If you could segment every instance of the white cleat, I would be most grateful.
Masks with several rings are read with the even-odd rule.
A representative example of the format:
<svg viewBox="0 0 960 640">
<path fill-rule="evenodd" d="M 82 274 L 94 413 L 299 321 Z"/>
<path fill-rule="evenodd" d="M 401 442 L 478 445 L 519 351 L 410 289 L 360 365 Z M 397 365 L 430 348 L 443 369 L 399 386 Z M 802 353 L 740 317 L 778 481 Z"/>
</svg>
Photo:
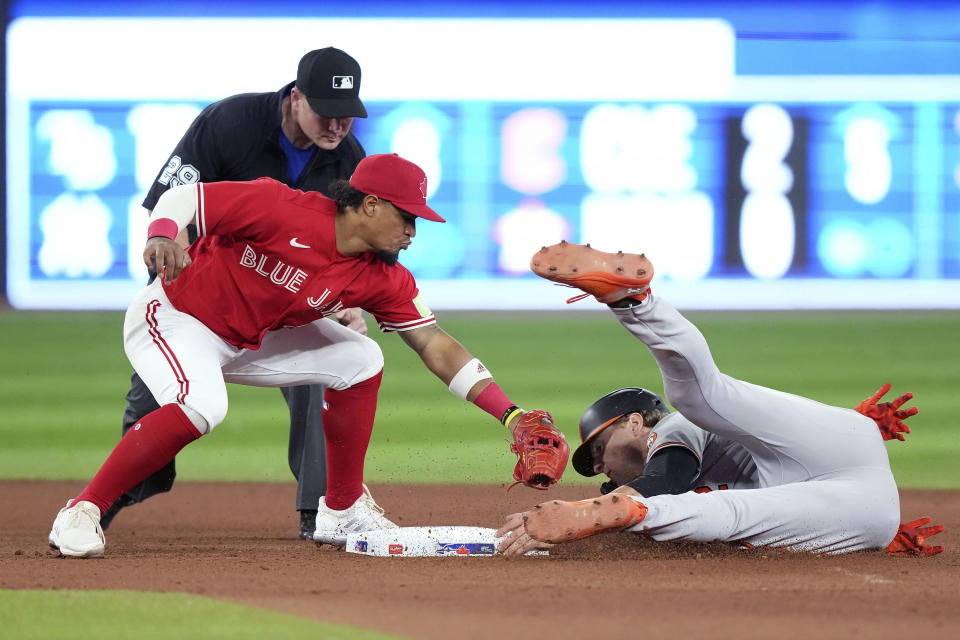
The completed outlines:
<svg viewBox="0 0 960 640">
<path fill-rule="evenodd" d="M 397 528 L 398 526 L 384 516 L 384 510 L 374 501 L 367 486 L 363 484 L 364 492 L 351 506 L 343 510 L 334 510 L 327 507 L 325 501 L 325 497 L 320 497 L 315 531 L 312 539 L 317 542 L 342 547 L 346 544 L 347 534 L 376 530 Z"/>
<path fill-rule="evenodd" d="M 104 556 L 105 537 L 100 524 L 100 509 L 91 502 L 82 501 L 71 507 L 72 498 L 55 518 L 48 540 L 51 547 L 58 549 L 63 556 L 86 558 L 100 557 Z"/>
</svg>

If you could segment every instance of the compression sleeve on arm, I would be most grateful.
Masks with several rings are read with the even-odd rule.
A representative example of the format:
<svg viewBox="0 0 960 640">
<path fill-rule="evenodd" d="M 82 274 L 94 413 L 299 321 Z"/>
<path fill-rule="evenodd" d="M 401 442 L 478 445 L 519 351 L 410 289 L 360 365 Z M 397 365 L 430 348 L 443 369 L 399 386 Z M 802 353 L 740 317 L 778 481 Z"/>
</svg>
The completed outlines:
<svg viewBox="0 0 960 640">
<path fill-rule="evenodd" d="M 156 205 L 149 217 L 148 237 L 161 236 L 175 238 L 180 231 L 195 220 L 197 209 L 197 184 L 174 187 L 163 193 L 158 200 Z"/>
<path fill-rule="evenodd" d="M 699 470 L 699 462 L 697 458 L 690 450 L 680 446 L 669 446 L 654 454 L 645 466 L 644 473 L 626 484 L 636 490 L 643 496 L 648 497 L 664 494 L 679 494 L 688 491 Z"/>
</svg>

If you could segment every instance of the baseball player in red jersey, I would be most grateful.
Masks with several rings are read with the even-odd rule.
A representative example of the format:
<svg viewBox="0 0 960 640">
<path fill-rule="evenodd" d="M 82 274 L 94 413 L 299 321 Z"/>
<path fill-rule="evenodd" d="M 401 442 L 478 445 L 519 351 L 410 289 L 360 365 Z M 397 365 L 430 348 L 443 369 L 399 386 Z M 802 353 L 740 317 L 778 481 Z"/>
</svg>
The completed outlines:
<svg viewBox="0 0 960 640">
<path fill-rule="evenodd" d="M 209 432 L 224 419 L 227 409 L 226 382 L 269 387 L 322 383 L 328 390 L 323 418 L 328 455 L 327 492 L 319 503 L 314 540 L 341 546 L 350 532 L 394 527 L 363 485 L 364 458 L 374 422 L 383 356 L 375 341 L 324 318 L 345 307 L 359 307 L 373 314 L 383 332 L 396 331 L 451 391 L 500 419 L 513 432 L 532 413 L 539 423 L 551 422 L 545 411 L 524 412 L 510 401 L 486 369 L 461 344 L 438 327 L 433 314 L 421 298 L 412 274 L 397 262 L 399 252 L 411 245 L 417 220 L 445 221 L 426 204 L 426 177 L 419 167 L 393 153 L 364 158 L 348 181 L 336 184 L 332 200 L 318 193 L 297 191 L 268 178 L 247 182 L 200 183 L 166 191 L 152 213 L 144 259 L 155 264 L 160 277 L 138 295 L 125 314 L 124 341 L 128 358 L 161 406 L 143 418 L 120 441 L 89 485 L 57 515 L 48 540 L 67 556 L 96 557 L 104 553 L 104 538 L 98 519 L 120 494 L 169 461 L 188 443 Z M 199 237 L 186 254 L 173 239 L 190 222 L 196 222 Z"/>
<path fill-rule="evenodd" d="M 142 203 L 148 213 L 154 209 L 160 196 L 172 187 L 199 182 L 244 181 L 268 176 L 303 191 L 318 191 L 330 197 L 329 185 L 336 180 L 349 178 L 366 152 L 352 132 L 354 118 L 367 118 L 367 111 L 360 97 L 361 67 L 352 56 L 332 46 L 307 52 L 297 66 L 296 79 L 273 93 L 241 93 L 207 105 L 191 124 L 164 163 Z M 288 463 L 297 483 L 295 507 L 300 513 L 299 538 L 312 540 L 319 498 L 326 492 L 326 456 L 322 425 L 323 387 L 318 384 L 280 388 L 289 408 L 290 424 Z M 174 460 L 122 495 L 103 516 L 100 523 L 105 531 L 120 510 L 173 488 L 176 472 Z M 134 371 L 122 423 L 122 435 L 131 429 L 141 418 L 160 407 Z M 360 310 L 347 308 L 335 316 L 341 323 L 365 334 L 366 322 Z M 195 234 L 194 227 L 180 237 L 185 248 Z"/>
<path fill-rule="evenodd" d="M 587 409 L 580 422 L 582 443 L 573 456 L 573 466 L 583 475 L 607 474 L 620 488 L 602 497 L 573 502 L 551 501 L 506 518 L 497 534 L 508 536 L 499 547 L 504 554 L 519 554 L 542 545 L 573 540 L 606 531 L 626 530 L 645 533 L 655 540 L 723 541 L 831 554 L 878 548 L 907 555 L 933 555 L 943 548 L 924 546 L 924 537 L 943 531 L 943 526 L 924 527 L 925 519 L 899 526 L 899 497 L 883 442 L 910 430 L 901 421 L 916 413 L 916 409 L 899 409 L 912 395 L 905 394 L 891 403 L 876 403 L 889 388 L 888 384 L 852 411 L 731 378 L 718 370 L 703 335 L 669 304 L 649 291 L 654 268 L 643 255 L 602 253 L 586 246 L 563 243 L 540 250 L 531 261 L 531 269 L 542 277 L 575 287 L 607 304 L 625 329 L 646 345 L 659 366 L 667 396 L 679 412 L 672 414 L 656 394 L 633 386 L 603 396 Z"/>
</svg>

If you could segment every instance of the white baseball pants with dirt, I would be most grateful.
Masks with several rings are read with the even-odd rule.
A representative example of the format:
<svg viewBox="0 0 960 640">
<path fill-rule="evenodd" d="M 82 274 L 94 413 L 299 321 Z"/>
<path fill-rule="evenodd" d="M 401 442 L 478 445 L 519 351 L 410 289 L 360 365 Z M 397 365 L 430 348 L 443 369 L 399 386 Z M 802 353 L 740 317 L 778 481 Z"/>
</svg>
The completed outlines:
<svg viewBox="0 0 960 640">
<path fill-rule="evenodd" d="M 700 331 L 667 303 L 651 294 L 643 303 L 632 308 L 612 310 L 624 327 L 648 346 L 662 373 L 665 394 L 672 406 L 699 427 L 731 439 L 745 446 L 757 463 L 761 488 L 657 496 L 640 500 L 650 511 L 632 531 L 644 531 L 656 540 L 724 541 L 831 554 L 885 548 L 896 534 L 900 520 L 899 497 L 883 441 L 874 422 L 853 410 L 825 405 L 812 400 L 733 379 L 719 371 Z"/>
<path fill-rule="evenodd" d="M 384 367 L 383 355 L 376 342 L 331 320 L 323 319 L 298 327 L 284 328 L 267 332 L 258 350 L 242 349 L 227 343 L 196 318 L 172 307 L 158 278 L 137 295 L 127 311 L 124 326 L 124 348 L 131 363 L 160 405 L 179 403 L 196 424 L 198 415 L 207 425 L 197 425 L 202 434 L 210 431 L 224 419 L 228 404 L 225 382 L 261 387 L 286 387 L 298 385 L 321 384 L 333 390 L 345 389 L 374 376 Z"/>
</svg>

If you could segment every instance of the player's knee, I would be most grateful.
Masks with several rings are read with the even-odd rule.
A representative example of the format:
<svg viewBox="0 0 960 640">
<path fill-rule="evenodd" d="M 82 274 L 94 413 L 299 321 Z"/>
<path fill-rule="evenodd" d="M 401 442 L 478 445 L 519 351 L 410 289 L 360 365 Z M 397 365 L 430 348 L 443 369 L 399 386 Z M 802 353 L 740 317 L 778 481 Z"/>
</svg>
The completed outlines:
<svg viewBox="0 0 960 640">
<path fill-rule="evenodd" d="M 207 434 L 212 428 L 209 422 L 199 413 L 187 405 L 181 405 L 182 410 L 201 435 Z"/>
<path fill-rule="evenodd" d="M 886 470 L 863 470 L 862 475 L 862 485 L 852 487 L 855 495 L 849 499 L 856 504 L 858 520 L 863 523 L 865 548 L 885 548 L 896 534 L 900 524 L 900 509 L 899 492 L 891 473 Z"/>
<path fill-rule="evenodd" d="M 357 336 L 364 339 L 354 341 L 351 345 L 353 352 L 350 359 L 351 365 L 350 369 L 341 373 L 342 384 L 337 385 L 331 385 L 331 389 L 338 390 L 354 386 L 375 376 L 384 368 L 384 359 L 381 348 L 374 340 L 361 336 Z"/>
<path fill-rule="evenodd" d="M 366 365 L 365 369 L 371 372 L 367 377 L 371 377 L 384 368 L 384 357 L 381 348 L 374 340 L 368 338 L 363 342 L 364 358 Z"/>
<path fill-rule="evenodd" d="M 181 406 L 202 435 L 208 433 L 223 421 L 226 415 L 228 404 L 225 390 L 222 395 L 195 398 L 187 397 L 185 403 Z"/>
<path fill-rule="evenodd" d="M 900 524 L 900 517 L 899 504 L 897 507 L 884 510 L 883 514 L 879 517 L 877 525 L 874 529 L 875 535 L 872 546 L 876 548 L 885 548 L 893 539 L 897 534 Z"/>
</svg>

